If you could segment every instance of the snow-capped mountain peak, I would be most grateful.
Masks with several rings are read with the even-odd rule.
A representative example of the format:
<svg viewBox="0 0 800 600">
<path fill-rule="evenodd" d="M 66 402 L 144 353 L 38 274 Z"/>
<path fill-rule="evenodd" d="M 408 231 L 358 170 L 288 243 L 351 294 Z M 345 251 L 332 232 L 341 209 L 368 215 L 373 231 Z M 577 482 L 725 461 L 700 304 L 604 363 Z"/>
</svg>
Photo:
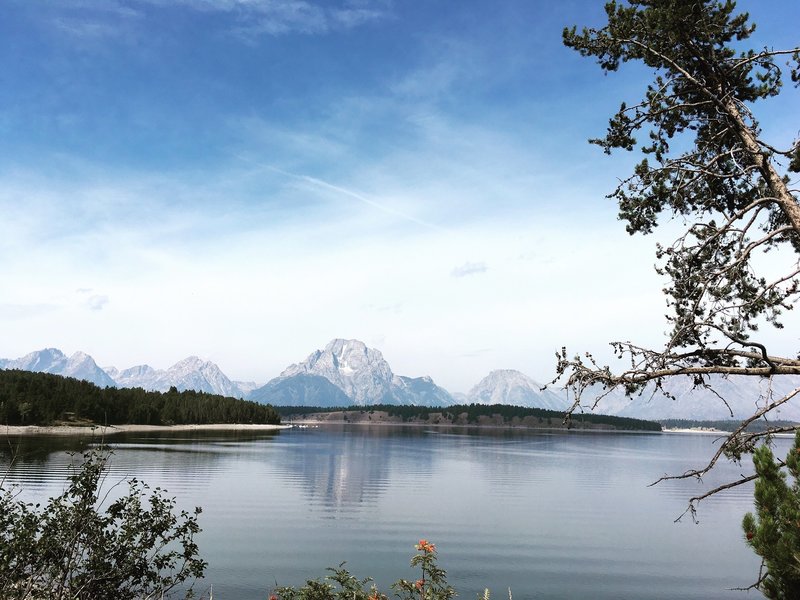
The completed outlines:
<svg viewBox="0 0 800 600">
<path fill-rule="evenodd" d="M 192 355 L 181 360 L 176 363 L 170 368 L 174 370 L 183 369 L 189 370 L 202 368 L 210 364 L 214 364 L 207 361 L 203 361 L 200 357 Z"/>
<path fill-rule="evenodd" d="M 7 368 L 24 370 L 36 372 L 40 372 L 57 373 L 65 365 L 67 358 L 63 352 L 55 348 L 46 348 L 41 350 L 32 352 L 20 358 L 8 362 Z"/>
<path fill-rule="evenodd" d="M 114 367 L 110 369 L 118 386 L 123 387 L 139 387 L 148 390 L 167 392 L 171 387 L 176 387 L 180 392 L 188 389 L 227 396 L 239 397 L 244 396 L 245 392 L 225 375 L 215 363 L 200 358 L 196 356 L 190 356 L 176 363 L 167 370 L 158 370 L 146 364 L 134 366 L 120 371 Z"/>
<path fill-rule="evenodd" d="M 435 385 L 430 378 L 413 379 L 396 376 L 380 351 L 366 346 L 363 342 L 353 339 L 334 339 L 326 345 L 323 350 L 317 350 L 308 356 L 305 361 L 290 366 L 281 373 L 279 379 L 283 380 L 302 375 L 307 375 L 323 377 L 340 389 L 357 405 L 366 405 L 386 403 L 393 404 L 450 404 L 452 400 L 447 392 Z"/>
<path fill-rule="evenodd" d="M 322 350 L 316 350 L 303 362 L 291 365 L 281 373 L 279 377 L 290 377 L 301 374 L 322 376 L 338 387 L 357 404 L 372 404 L 392 401 L 392 380 L 394 375 L 381 353 L 377 350 L 368 348 L 363 342 L 356 340 L 334 339 Z"/>
<path fill-rule="evenodd" d="M 548 390 L 542 390 L 542 385 L 519 371 L 513 370 L 496 370 L 491 372 L 472 388 L 467 395 L 469 401 L 478 404 L 507 404 L 556 410 L 566 409 L 567 403 L 565 398 Z"/>
</svg>

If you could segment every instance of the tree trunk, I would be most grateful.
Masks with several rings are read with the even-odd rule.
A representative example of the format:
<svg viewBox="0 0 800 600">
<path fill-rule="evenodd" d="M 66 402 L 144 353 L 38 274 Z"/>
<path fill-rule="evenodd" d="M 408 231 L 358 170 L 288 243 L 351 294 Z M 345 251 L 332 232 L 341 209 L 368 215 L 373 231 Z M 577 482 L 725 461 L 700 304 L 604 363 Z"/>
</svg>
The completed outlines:
<svg viewBox="0 0 800 600">
<path fill-rule="evenodd" d="M 740 138 L 746 150 L 752 157 L 753 163 L 758 169 L 774 197 L 776 203 L 780 208 L 797 235 L 800 235 L 800 204 L 794 199 L 782 177 L 777 172 L 758 142 L 754 132 L 745 122 L 733 98 L 727 98 L 722 102 L 725 108 L 734 121 Z"/>
</svg>

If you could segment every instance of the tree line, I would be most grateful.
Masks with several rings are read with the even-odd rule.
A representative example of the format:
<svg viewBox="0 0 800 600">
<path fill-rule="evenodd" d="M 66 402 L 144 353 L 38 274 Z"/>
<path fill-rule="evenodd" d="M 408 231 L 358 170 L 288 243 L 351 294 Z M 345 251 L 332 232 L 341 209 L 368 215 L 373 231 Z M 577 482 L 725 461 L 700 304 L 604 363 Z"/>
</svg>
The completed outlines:
<svg viewBox="0 0 800 600">
<path fill-rule="evenodd" d="M 65 421 L 89 421 L 100 424 L 135 424 L 154 425 L 231 423 L 280 424 L 280 416 L 272 406 L 193 390 L 178 391 L 174 386 L 166 393 L 147 391 L 141 388 L 101 388 L 90 382 L 57 375 L 16 370 L 0 370 L 0 423 L 10 425 L 47 425 Z"/>
<path fill-rule="evenodd" d="M 391 417 L 400 417 L 403 421 L 418 420 L 428 420 L 432 414 L 441 415 L 444 419 L 454 421 L 464 414 L 468 423 L 477 424 L 480 417 L 488 417 L 501 416 L 506 423 L 516 418 L 521 420 L 530 417 L 538 418 L 540 423 L 553 419 L 552 423 L 562 424 L 565 415 L 563 411 L 498 404 L 491 405 L 473 404 L 462 404 L 445 407 L 435 407 L 404 405 L 380 405 L 336 407 L 279 406 L 275 407 L 281 416 L 286 417 L 293 416 L 297 417 L 310 414 L 346 411 L 384 411 Z M 571 422 L 610 426 L 619 430 L 661 431 L 661 425 L 653 421 L 591 413 L 571 414 Z"/>
</svg>

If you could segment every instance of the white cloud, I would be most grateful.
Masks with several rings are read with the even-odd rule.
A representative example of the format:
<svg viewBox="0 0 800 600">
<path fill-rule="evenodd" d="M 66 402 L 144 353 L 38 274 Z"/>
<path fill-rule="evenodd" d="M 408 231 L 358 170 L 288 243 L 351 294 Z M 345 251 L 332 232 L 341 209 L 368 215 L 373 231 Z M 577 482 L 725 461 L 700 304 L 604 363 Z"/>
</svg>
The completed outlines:
<svg viewBox="0 0 800 600">
<path fill-rule="evenodd" d="M 359 7 L 352 6 L 339 9 L 332 9 L 330 13 L 330 18 L 332 22 L 337 24 L 346 29 L 349 29 L 372 22 L 385 19 L 390 14 L 386 7 L 385 3 L 375 3 L 374 7 L 367 5 Z"/>
<path fill-rule="evenodd" d="M 117 25 L 105 22 L 91 21 L 81 18 L 58 17 L 53 20 L 54 25 L 62 31 L 72 36 L 80 38 L 96 38 L 111 37 L 118 34 L 119 28 Z"/>
<path fill-rule="evenodd" d="M 330 32 L 349 29 L 387 18 L 391 13 L 391 5 L 384 0 L 366 0 L 355 3 L 349 0 L 333 5 L 327 2 L 303 0 L 137 0 L 158 5 L 173 5 L 178 3 L 195 10 L 232 14 L 238 23 L 233 30 L 247 40 L 263 35 L 273 36 L 293 33 L 308 34 L 322 34 Z"/>
<path fill-rule="evenodd" d="M 103 309 L 109 302 L 109 297 L 105 295 L 98 295 L 96 294 L 89 297 L 86 301 L 86 303 L 90 310 L 95 311 L 99 311 Z"/>
<path fill-rule="evenodd" d="M 143 16 L 140 11 L 117 0 L 79 0 L 67 3 L 36 3 L 37 18 L 77 42 L 91 44 L 95 42 L 113 38 L 126 37 L 132 32 L 132 26 L 139 24 Z"/>
<path fill-rule="evenodd" d="M 392 92 L 409 98 L 426 99 L 435 99 L 441 97 L 448 97 L 454 88 L 482 78 L 485 74 L 485 61 L 476 45 L 452 38 L 438 39 L 429 42 L 424 57 L 416 68 L 402 75 L 390 84 Z"/>
<path fill-rule="evenodd" d="M 251 43 L 263 35 L 275 36 L 291 34 L 322 34 L 353 29 L 390 18 L 392 14 L 391 3 L 385 0 L 366 0 L 359 2 L 344 0 L 335 4 L 321 1 L 303 0 L 132 0 L 124 4 L 116 0 L 83 0 L 69 3 L 55 3 L 44 8 L 47 23 L 72 39 L 90 43 L 96 40 L 145 35 L 149 30 L 142 27 L 149 17 L 142 7 L 173 8 L 178 4 L 189 10 L 218 13 L 230 18 L 219 24 L 220 29 L 235 35 Z"/>
<path fill-rule="evenodd" d="M 479 263 L 467 262 L 455 268 L 451 271 L 451 276 L 458 278 L 477 274 L 484 273 L 489 269 L 485 263 Z"/>
<path fill-rule="evenodd" d="M 383 201 L 377 200 L 357 191 L 333 184 L 318 178 L 290 173 L 273 167 L 272 169 L 288 177 L 310 184 L 314 187 L 326 192 L 332 192 L 336 195 L 357 200 L 359 202 L 386 214 L 430 229 L 443 231 L 444 228 L 416 217 L 415 216 L 396 209 Z"/>
</svg>

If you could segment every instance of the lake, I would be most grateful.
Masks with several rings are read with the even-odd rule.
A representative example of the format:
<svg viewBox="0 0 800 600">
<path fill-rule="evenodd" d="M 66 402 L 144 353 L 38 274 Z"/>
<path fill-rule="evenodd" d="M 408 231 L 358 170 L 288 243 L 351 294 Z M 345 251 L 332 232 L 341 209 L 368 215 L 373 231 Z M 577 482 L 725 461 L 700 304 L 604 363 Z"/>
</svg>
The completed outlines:
<svg viewBox="0 0 800 600">
<path fill-rule="evenodd" d="M 112 439 L 111 483 L 132 475 L 170 491 L 182 509 L 202 505 L 200 548 L 209 565 L 206 580 L 195 588 L 207 596 L 211 584 L 215 600 L 264 599 L 276 585 L 294 585 L 325 574 L 325 568 L 345 562 L 357 577 L 373 576 L 383 592 L 396 578 L 418 578 L 408 565 L 416 540 L 426 538 L 437 545 L 441 565 L 461 598 L 473 598 L 488 586 L 496 599 L 506 597 L 510 586 L 515 600 L 592 598 L 609 600 L 761 598 L 760 593 L 730 591 L 754 582 L 760 561 L 745 545 L 740 525 L 743 514 L 752 508 L 752 486 L 742 486 L 701 503 L 697 525 L 688 516 L 674 524 L 690 496 L 752 470 L 749 459 L 741 466 L 725 464 L 703 482 L 671 481 L 648 487 L 658 476 L 702 465 L 716 448 L 715 436 L 694 434 L 547 433 L 512 430 L 427 429 L 419 427 L 329 426 L 268 432 L 206 432 L 171 434 L 130 434 Z M 9 482 L 22 486 L 24 498 L 41 501 L 62 491 L 70 459 L 66 451 L 81 446 L 77 439 L 51 438 L 14 438 L 19 457 L 10 468 L 8 447 L 0 457 Z M 790 440 L 780 440 L 778 455 L 784 455 Z"/>
</svg>

